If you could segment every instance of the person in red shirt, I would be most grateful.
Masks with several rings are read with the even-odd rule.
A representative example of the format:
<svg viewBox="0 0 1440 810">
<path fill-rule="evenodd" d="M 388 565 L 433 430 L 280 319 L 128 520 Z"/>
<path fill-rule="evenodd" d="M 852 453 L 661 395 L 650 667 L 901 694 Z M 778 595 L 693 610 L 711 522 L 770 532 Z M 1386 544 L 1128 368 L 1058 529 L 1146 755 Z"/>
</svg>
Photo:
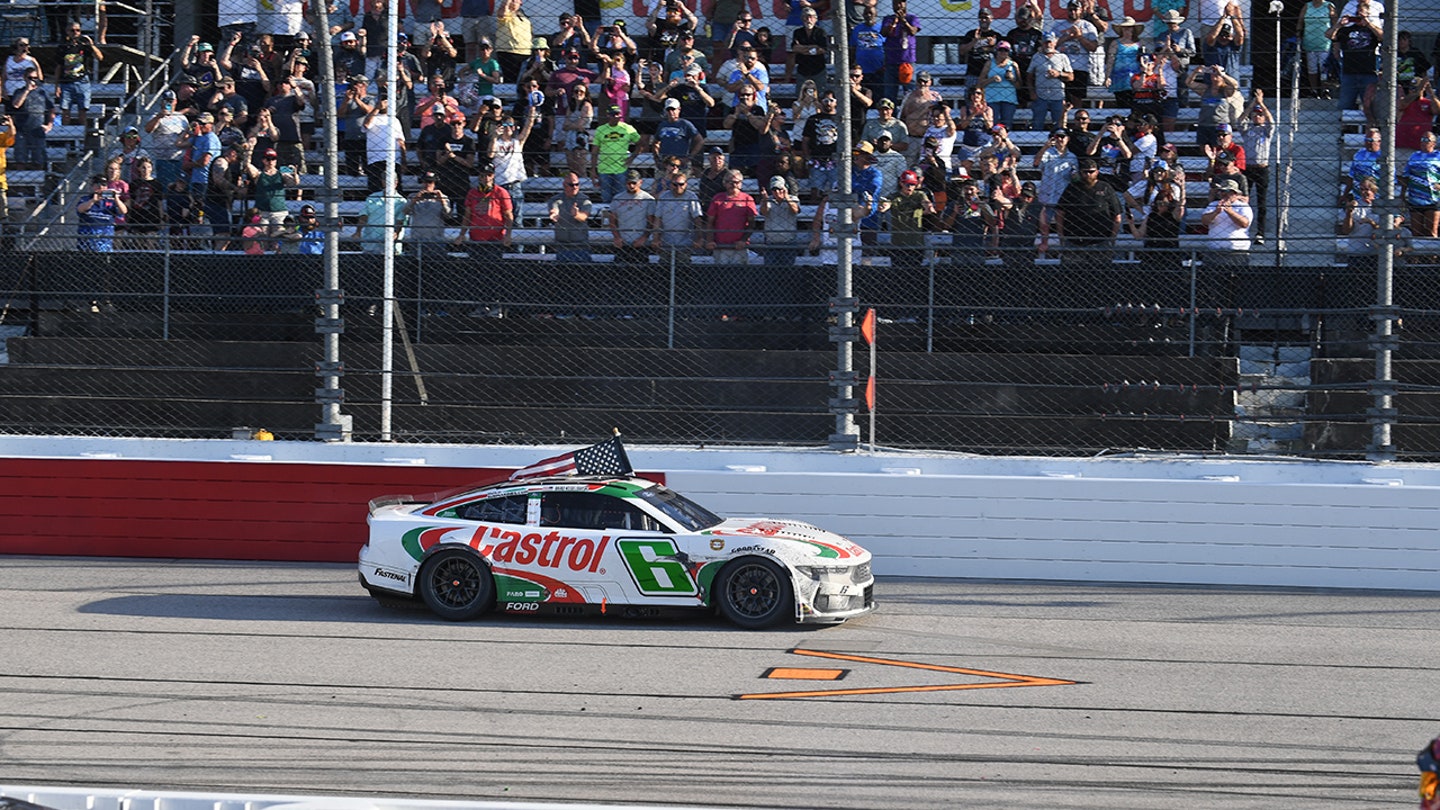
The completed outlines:
<svg viewBox="0 0 1440 810">
<path fill-rule="evenodd" d="M 1232 128 L 1227 124 L 1222 123 L 1217 126 L 1216 144 L 1212 146 L 1204 146 L 1205 152 L 1211 163 L 1211 172 L 1213 176 L 1216 157 L 1220 152 L 1228 152 L 1239 170 L 1244 171 L 1246 167 L 1246 154 L 1243 146 L 1234 139 Z"/>
<path fill-rule="evenodd" d="M 748 255 L 749 239 L 758 212 L 754 198 L 742 190 L 743 174 L 736 170 L 730 170 L 727 174 L 724 183 L 725 188 L 713 198 L 707 210 L 707 248 L 712 250 L 716 264 L 746 264 Z"/>
<path fill-rule="evenodd" d="M 477 187 L 470 190 L 465 198 L 462 231 L 453 243 L 458 246 L 466 245 L 475 258 L 484 258 L 498 261 L 503 252 L 502 247 L 511 246 L 511 230 L 515 217 L 514 207 L 511 197 L 505 188 L 494 185 L 494 165 L 487 162 L 479 166 Z"/>
</svg>

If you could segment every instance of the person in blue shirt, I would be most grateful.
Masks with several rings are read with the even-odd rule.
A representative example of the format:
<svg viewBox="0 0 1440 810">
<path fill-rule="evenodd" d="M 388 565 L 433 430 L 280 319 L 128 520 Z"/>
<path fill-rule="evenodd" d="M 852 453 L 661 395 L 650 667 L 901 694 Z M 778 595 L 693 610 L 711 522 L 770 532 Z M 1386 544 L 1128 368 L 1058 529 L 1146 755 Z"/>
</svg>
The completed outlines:
<svg viewBox="0 0 1440 810">
<path fill-rule="evenodd" d="M 862 11 L 863 19 L 851 31 L 851 44 L 855 65 L 861 69 L 864 75 L 863 85 L 873 92 L 878 92 L 883 85 L 884 54 L 884 39 L 876 10 L 873 5 L 866 5 Z"/>
<path fill-rule="evenodd" d="M 880 225 L 879 208 L 882 196 L 883 178 L 874 158 L 874 147 L 869 141 L 861 141 L 853 151 L 852 190 L 857 202 L 857 209 L 863 209 L 865 213 L 859 224 L 862 232 L 862 243 L 867 244 L 875 244 Z"/>
<path fill-rule="evenodd" d="M 1343 191 L 1347 194 L 1353 194 L 1361 179 L 1368 177 L 1379 181 L 1380 163 L 1382 156 L 1382 135 L 1378 128 L 1369 128 L 1366 133 L 1364 146 L 1353 157 L 1343 183 Z"/>
<path fill-rule="evenodd" d="M 100 174 L 91 178 L 89 192 L 77 203 L 77 249 L 82 252 L 112 252 L 115 232 L 115 223 L 125 215 L 127 208 L 117 192 L 107 188 L 107 179 Z"/>
<path fill-rule="evenodd" d="M 1401 180 L 1410 214 L 1408 221 L 1413 236 L 1421 238 L 1435 238 L 1437 234 L 1437 224 L 1440 220 L 1440 152 L 1436 152 L 1436 135 L 1432 132 L 1425 132 L 1420 139 L 1420 149 L 1413 154 L 1407 163 Z"/>
</svg>

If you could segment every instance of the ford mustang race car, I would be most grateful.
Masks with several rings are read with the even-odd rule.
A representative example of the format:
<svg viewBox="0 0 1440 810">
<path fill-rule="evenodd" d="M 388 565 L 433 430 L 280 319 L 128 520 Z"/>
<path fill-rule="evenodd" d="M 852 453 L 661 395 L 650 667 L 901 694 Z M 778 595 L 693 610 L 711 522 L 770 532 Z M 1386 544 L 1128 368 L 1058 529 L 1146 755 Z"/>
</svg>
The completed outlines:
<svg viewBox="0 0 1440 810">
<path fill-rule="evenodd" d="M 518 614 L 595 612 L 647 617 L 675 607 L 716 610 L 742 628 L 760 628 L 786 620 L 808 623 L 836 623 L 874 610 L 871 553 L 845 538 L 801 522 L 755 518 L 722 518 L 664 486 L 627 475 L 532 477 L 472 488 L 425 502 L 404 495 L 370 502 L 368 542 L 359 553 L 360 583 L 377 598 L 418 597 L 438 616 L 455 621 L 471 619 L 493 609 Z"/>
</svg>

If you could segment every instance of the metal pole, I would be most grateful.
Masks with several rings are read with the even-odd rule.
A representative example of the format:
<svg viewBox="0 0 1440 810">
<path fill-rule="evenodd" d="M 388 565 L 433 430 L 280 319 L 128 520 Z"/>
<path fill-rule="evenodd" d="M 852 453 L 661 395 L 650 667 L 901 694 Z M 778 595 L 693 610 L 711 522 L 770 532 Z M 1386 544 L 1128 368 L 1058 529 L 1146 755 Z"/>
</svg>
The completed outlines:
<svg viewBox="0 0 1440 810">
<path fill-rule="evenodd" d="M 1375 325 L 1373 344 L 1375 355 L 1375 375 L 1370 384 L 1375 402 L 1368 414 L 1372 429 L 1372 444 L 1367 450 L 1367 458 L 1373 461 L 1394 461 L 1395 455 L 1391 432 L 1397 415 L 1393 400 L 1395 389 L 1391 362 L 1395 339 L 1394 332 L 1393 290 L 1395 246 L 1398 235 L 1394 215 L 1399 209 L 1395 181 L 1395 143 L 1398 108 L 1396 92 L 1399 1 L 1393 0 L 1387 6 L 1383 22 L 1383 66 L 1379 92 L 1383 94 L 1383 150 L 1380 166 L 1380 174 L 1385 202 L 1376 283 L 1376 304 L 1373 310 Z"/>
<path fill-rule="evenodd" d="M 321 0 L 316 5 L 321 84 L 320 90 L 322 103 L 329 114 L 324 115 L 325 189 L 325 239 L 323 283 L 316 296 L 323 315 L 316 320 L 316 329 L 323 337 L 323 360 L 317 366 L 317 375 L 322 378 L 322 387 L 316 390 L 316 400 L 321 405 L 322 421 L 315 426 L 315 438 L 326 441 L 344 441 L 350 437 L 351 419 L 339 411 L 344 394 L 339 382 L 343 372 L 340 360 L 340 335 L 343 330 L 340 308 L 342 294 L 339 282 L 339 198 L 337 180 L 338 175 L 335 85 L 327 3 Z"/>
<path fill-rule="evenodd" d="M 397 168 L 394 162 L 394 150 L 387 144 L 383 194 L 384 210 L 382 320 L 380 441 L 392 441 L 395 316 L 394 285 L 395 268 L 394 245 L 394 207 L 390 201 L 396 187 Z M 390 122 L 396 118 L 396 106 L 398 1 L 391 1 L 388 10 L 385 78 L 386 82 L 386 129 L 390 129 Z"/>
<path fill-rule="evenodd" d="M 835 234 L 838 239 L 838 252 L 836 292 L 832 308 L 836 316 L 835 335 L 837 348 L 837 364 L 834 379 L 835 396 L 831 404 L 835 417 L 835 430 L 829 441 L 831 449 L 855 450 L 859 443 L 859 433 L 855 418 L 853 341 L 858 337 L 854 316 L 859 305 L 853 299 L 853 240 L 855 235 L 851 132 L 852 111 L 849 69 L 848 22 L 845 3 L 834 3 L 832 7 L 834 35 L 834 70 L 839 93 L 838 174 L 838 191 L 828 203 L 836 208 Z"/>
</svg>

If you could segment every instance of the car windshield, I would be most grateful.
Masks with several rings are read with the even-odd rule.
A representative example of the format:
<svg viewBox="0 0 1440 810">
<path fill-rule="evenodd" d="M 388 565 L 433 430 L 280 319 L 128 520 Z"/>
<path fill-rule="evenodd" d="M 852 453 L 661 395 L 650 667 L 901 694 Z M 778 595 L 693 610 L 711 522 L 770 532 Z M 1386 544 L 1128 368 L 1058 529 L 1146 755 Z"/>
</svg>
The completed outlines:
<svg viewBox="0 0 1440 810">
<path fill-rule="evenodd" d="M 667 516 L 688 531 L 698 531 L 721 523 L 723 519 L 691 500 L 667 488 L 658 485 L 641 490 L 638 494 L 639 497 L 657 508 Z"/>
</svg>

